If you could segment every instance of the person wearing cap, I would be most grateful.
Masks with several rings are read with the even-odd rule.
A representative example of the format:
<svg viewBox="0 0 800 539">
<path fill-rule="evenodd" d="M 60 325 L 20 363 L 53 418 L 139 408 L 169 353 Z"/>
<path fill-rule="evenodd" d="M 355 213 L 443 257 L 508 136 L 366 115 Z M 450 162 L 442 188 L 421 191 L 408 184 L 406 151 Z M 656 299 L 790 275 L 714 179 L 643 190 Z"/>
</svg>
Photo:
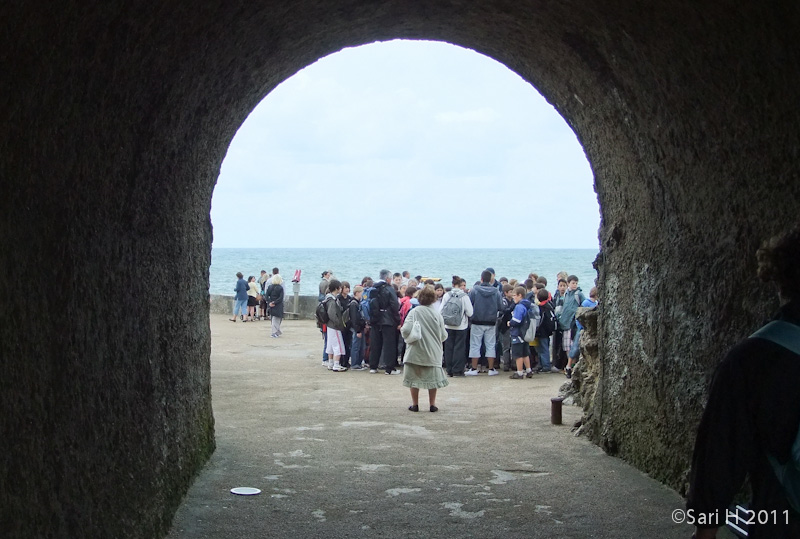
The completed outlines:
<svg viewBox="0 0 800 539">
<path fill-rule="evenodd" d="M 491 272 L 491 277 L 490 284 L 496 288 L 500 291 L 502 296 L 502 283 L 498 282 L 496 279 L 496 274 L 494 268 L 490 267 L 485 270 Z"/>
<path fill-rule="evenodd" d="M 478 376 L 478 362 L 481 355 L 481 344 L 485 346 L 485 354 L 488 361 L 488 376 L 494 376 L 498 374 L 494 366 L 496 355 L 496 323 L 499 313 L 502 309 L 502 294 L 496 287 L 491 284 L 492 274 L 488 269 L 481 273 L 481 282 L 469 292 L 469 298 L 473 306 L 473 313 L 471 321 L 470 342 L 470 356 L 473 367 L 464 375 L 473 376 Z"/>
</svg>

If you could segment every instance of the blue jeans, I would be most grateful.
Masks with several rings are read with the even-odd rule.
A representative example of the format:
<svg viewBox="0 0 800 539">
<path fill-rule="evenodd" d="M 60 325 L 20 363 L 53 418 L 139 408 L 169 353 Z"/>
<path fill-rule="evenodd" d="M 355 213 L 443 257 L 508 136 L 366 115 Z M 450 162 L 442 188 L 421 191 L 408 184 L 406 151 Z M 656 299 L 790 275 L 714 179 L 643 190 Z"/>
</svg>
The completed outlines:
<svg viewBox="0 0 800 539">
<path fill-rule="evenodd" d="M 537 340 L 536 351 L 539 358 L 540 364 L 540 368 L 548 371 L 551 369 L 550 354 L 550 337 L 538 337 Z"/>
<path fill-rule="evenodd" d="M 573 339 L 568 355 L 568 357 L 574 360 L 577 360 L 580 352 L 580 348 L 579 347 L 581 328 L 577 327 L 574 334 Z"/>
<path fill-rule="evenodd" d="M 247 317 L 247 299 L 243 300 L 235 300 L 234 304 L 233 313 L 234 319 L 239 313 Z"/>
<path fill-rule="evenodd" d="M 363 331 L 361 337 L 358 337 L 356 332 L 353 332 L 351 343 L 351 347 L 350 358 L 351 367 L 361 366 L 363 362 L 364 340 Z"/>
</svg>

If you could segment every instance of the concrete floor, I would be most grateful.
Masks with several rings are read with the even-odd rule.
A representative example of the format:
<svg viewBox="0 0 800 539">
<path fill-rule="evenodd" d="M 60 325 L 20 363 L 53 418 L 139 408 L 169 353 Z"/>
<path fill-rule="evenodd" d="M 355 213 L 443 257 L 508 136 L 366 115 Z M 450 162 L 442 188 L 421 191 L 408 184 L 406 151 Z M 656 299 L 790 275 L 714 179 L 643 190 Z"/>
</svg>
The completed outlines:
<svg viewBox="0 0 800 539">
<path fill-rule="evenodd" d="M 312 321 L 284 321 L 282 339 L 269 338 L 269 322 L 230 323 L 225 315 L 212 315 L 212 389 L 218 449 L 187 495 L 174 520 L 169 538 L 365 537 L 642 538 L 688 538 L 693 531 L 689 525 L 672 523 L 672 511 L 683 507 L 682 497 L 618 459 L 608 456 L 584 438 L 573 436 L 570 427 L 582 414 L 577 407 L 564 407 L 564 426 L 550 425 L 550 401 L 566 378 L 559 374 L 538 375 L 529 380 L 510 380 L 507 374 L 449 379 L 452 384 L 439 392 L 437 413 L 427 412 L 427 395 L 421 396 L 421 413 L 406 411 L 411 399 L 401 377 L 352 371 L 336 374 L 320 367 L 322 340 Z M 229 489 L 241 486 L 257 487 L 263 492 L 256 496 L 234 496 Z"/>
</svg>

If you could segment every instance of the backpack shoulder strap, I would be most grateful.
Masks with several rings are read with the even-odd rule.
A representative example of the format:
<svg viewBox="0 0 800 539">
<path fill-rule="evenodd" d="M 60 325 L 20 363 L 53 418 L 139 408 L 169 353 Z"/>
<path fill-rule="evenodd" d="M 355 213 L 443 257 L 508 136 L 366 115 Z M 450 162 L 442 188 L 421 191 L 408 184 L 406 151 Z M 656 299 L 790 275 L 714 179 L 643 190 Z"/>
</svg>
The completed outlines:
<svg viewBox="0 0 800 539">
<path fill-rule="evenodd" d="M 796 354 L 800 355 L 800 326 L 780 320 L 776 320 L 767 324 L 752 334 L 749 338 L 759 338 L 769 340 L 783 347 Z"/>
<path fill-rule="evenodd" d="M 789 461 L 783 465 L 771 454 L 767 455 L 770 464 L 784 491 L 788 502 L 794 510 L 800 512 L 800 428 L 799 428 L 791 448 L 791 455 Z M 777 320 L 767 324 L 752 334 L 750 338 L 762 338 L 773 342 L 800 356 L 800 327 L 788 322 Z"/>
</svg>

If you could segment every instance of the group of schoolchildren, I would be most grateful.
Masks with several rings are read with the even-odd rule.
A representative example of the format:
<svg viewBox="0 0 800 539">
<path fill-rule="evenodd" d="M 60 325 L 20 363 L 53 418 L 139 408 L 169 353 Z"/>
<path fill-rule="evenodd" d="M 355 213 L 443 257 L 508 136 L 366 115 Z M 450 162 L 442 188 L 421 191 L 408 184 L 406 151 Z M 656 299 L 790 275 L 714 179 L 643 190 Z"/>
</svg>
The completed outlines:
<svg viewBox="0 0 800 539">
<path fill-rule="evenodd" d="M 330 271 L 323 272 L 316 316 L 324 341 L 323 366 L 334 372 L 369 369 L 372 374 L 383 368 L 386 375 L 399 373 L 398 357 L 402 359 L 405 345 L 398 331 L 409 311 L 417 306 L 416 296 L 424 286 L 433 286 L 437 298 L 434 306 L 443 317 L 448 336 L 444 344 L 443 366 L 449 376 L 475 376 L 484 372 L 491 376 L 499 374 L 495 366 L 496 357 L 503 371 L 513 371 L 512 379 L 530 378 L 536 373 L 563 373 L 570 379 L 573 367 L 579 356 L 579 336 L 582 328 L 576 318 L 577 308 L 597 306 L 597 290 L 593 286 L 587 299 L 579 286 L 577 276 L 559 272 L 557 290 L 552 294 L 546 289 L 548 279 L 532 274 L 522 283 L 504 278 L 496 279 L 492 268 L 487 268 L 472 289 L 467 290 L 465 279 L 454 275 L 451 288 L 422 277 L 411 279 L 408 272 L 391 274 L 384 269 L 377 283 L 367 276 L 351 290 L 350 284 L 333 279 Z"/>
</svg>

